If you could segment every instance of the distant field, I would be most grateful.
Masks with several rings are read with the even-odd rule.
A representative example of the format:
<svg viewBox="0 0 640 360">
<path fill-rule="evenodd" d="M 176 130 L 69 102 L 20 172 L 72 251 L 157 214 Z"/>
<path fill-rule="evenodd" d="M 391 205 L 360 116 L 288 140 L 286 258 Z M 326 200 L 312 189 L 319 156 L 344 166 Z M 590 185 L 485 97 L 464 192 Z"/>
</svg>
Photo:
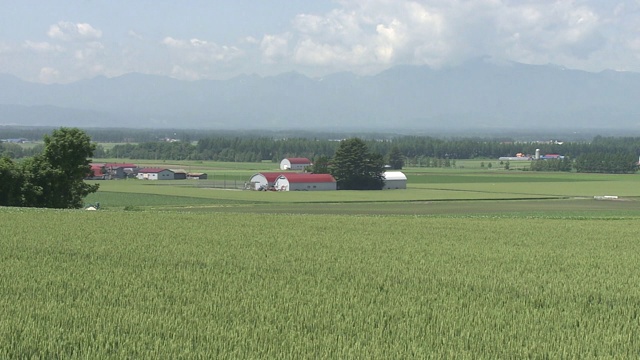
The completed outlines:
<svg viewBox="0 0 640 360">
<path fill-rule="evenodd" d="M 141 209 L 162 210 L 169 207 L 174 210 L 183 207 L 192 211 L 218 211 L 263 212 L 265 208 L 248 206 L 254 204 L 273 204 L 275 213 L 285 211 L 308 213 L 330 213 L 332 208 L 339 213 L 349 213 L 348 207 L 333 208 L 324 204 L 364 203 L 352 207 L 356 213 L 391 214 L 408 213 L 412 214 L 431 213 L 434 206 L 422 206 L 415 203 L 442 202 L 454 202 L 437 208 L 456 213 L 464 213 L 466 208 L 471 212 L 498 212 L 517 211 L 500 200 L 507 201 L 511 204 L 517 200 L 554 200 L 529 202 L 521 211 L 553 211 L 558 208 L 559 200 L 564 200 L 573 211 L 577 211 L 581 203 L 585 211 L 590 211 L 593 206 L 630 211 L 640 207 L 640 175 L 617 175 L 558 173 L 543 173 L 523 171 L 408 168 L 404 170 L 408 177 L 408 189 L 383 191 L 285 192 L 260 192 L 240 190 L 251 175 L 261 170 L 249 168 L 260 164 L 224 163 L 204 162 L 200 167 L 208 167 L 209 180 L 168 181 L 144 181 L 138 180 L 100 181 L 100 191 L 87 199 L 88 203 L 100 202 L 104 209 L 120 209 L 126 206 L 135 206 Z M 599 195 L 618 195 L 626 201 L 603 203 L 592 199 Z M 189 167 L 191 162 L 168 165 L 182 168 Z M 576 202 L 581 198 L 587 198 L 588 202 Z M 267 163 L 261 165 L 268 167 L 276 165 Z"/>
</svg>

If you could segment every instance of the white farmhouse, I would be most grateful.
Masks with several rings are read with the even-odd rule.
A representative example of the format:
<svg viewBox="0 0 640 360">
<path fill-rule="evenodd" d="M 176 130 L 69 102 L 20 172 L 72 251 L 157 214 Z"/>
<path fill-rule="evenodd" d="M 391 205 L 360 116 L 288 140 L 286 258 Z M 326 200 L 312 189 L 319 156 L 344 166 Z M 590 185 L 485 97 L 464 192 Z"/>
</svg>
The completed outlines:
<svg viewBox="0 0 640 360">
<path fill-rule="evenodd" d="M 137 178 L 143 180 L 174 180 L 174 173 L 171 169 L 157 168 L 143 168 L 138 171 Z"/>
<path fill-rule="evenodd" d="M 274 186 L 277 191 L 316 191 L 337 190 L 336 180 L 331 175 L 327 174 L 294 173 L 289 174 L 281 174 L 276 180 Z"/>
<path fill-rule="evenodd" d="M 383 174 L 384 178 L 384 185 L 383 190 L 390 189 L 406 189 L 407 185 L 407 178 L 405 174 L 401 172 L 397 171 L 388 171 Z"/>
<path fill-rule="evenodd" d="M 307 158 L 286 158 L 281 161 L 280 165 L 280 169 L 283 170 L 304 170 L 305 168 L 306 167 L 311 165 L 311 161 Z"/>
</svg>

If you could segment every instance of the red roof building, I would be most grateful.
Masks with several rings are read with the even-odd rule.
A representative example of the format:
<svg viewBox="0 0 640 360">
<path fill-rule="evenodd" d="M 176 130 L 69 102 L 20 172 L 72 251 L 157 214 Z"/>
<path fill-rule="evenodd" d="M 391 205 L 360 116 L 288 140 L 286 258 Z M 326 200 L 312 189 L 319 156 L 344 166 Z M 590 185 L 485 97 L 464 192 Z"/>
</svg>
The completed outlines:
<svg viewBox="0 0 640 360">
<path fill-rule="evenodd" d="M 286 158 L 281 161 L 280 165 L 280 169 L 283 170 L 304 170 L 304 168 L 311 165 L 311 161 L 307 158 Z"/>
<path fill-rule="evenodd" d="M 275 189 L 281 191 L 314 191 L 337 190 L 336 180 L 330 174 L 295 173 L 285 174 L 279 176 L 276 180 L 274 184 Z"/>
</svg>

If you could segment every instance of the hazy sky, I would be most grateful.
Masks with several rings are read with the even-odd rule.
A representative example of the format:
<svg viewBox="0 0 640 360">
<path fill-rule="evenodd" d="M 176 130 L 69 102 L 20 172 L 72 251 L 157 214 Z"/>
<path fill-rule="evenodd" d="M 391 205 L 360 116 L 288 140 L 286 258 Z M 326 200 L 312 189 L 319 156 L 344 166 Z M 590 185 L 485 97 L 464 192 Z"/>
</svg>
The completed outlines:
<svg viewBox="0 0 640 360">
<path fill-rule="evenodd" d="M 498 61 L 506 60 L 535 64 L 551 63 L 571 68 L 595 71 L 606 69 L 640 71 L 640 0 L 537 0 L 269 0 L 0 0 L 0 72 L 39 82 L 68 82 L 102 75 L 110 77 L 132 72 L 166 75 L 182 79 L 222 79 L 245 73 L 268 75 L 291 71 L 317 76 L 339 71 L 351 71 L 361 74 L 375 73 L 397 64 L 427 64 L 434 67 L 451 66 L 472 58 L 488 56 Z"/>
</svg>

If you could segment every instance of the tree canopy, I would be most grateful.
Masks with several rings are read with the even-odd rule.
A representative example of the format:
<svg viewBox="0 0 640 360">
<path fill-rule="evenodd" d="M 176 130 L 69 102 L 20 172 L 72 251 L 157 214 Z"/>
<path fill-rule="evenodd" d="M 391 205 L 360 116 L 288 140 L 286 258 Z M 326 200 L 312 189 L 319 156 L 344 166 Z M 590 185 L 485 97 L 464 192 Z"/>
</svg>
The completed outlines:
<svg viewBox="0 0 640 360">
<path fill-rule="evenodd" d="M 401 170 L 404 166 L 404 156 L 400 150 L 398 146 L 393 146 L 390 150 L 388 156 L 388 163 L 392 169 L 397 170 Z"/>
<path fill-rule="evenodd" d="M 83 179 L 90 173 L 89 159 L 93 154 L 95 147 L 86 133 L 76 128 L 61 128 L 56 130 L 50 135 L 45 135 L 43 152 L 17 164 L 6 158 L 0 159 L 0 190 L 2 190 L 0 198 L 0 206 L 13 206 L 59 208 L 79 208 L 83 206 L 83 199 L 89 194 L 97 191 L 98 185 L 86 184 Z"/>
<path fill-rule="evenodd" d="M 382 155 L 369 152 L 366 144 L 360 138 L 351 138 L 341 142 L 337 150 L 329 168 L 331 174 L 336 179 L 338 190 L 379 190 L 383 188 L 384 184 L 384 159 Z"/>
</svg>

